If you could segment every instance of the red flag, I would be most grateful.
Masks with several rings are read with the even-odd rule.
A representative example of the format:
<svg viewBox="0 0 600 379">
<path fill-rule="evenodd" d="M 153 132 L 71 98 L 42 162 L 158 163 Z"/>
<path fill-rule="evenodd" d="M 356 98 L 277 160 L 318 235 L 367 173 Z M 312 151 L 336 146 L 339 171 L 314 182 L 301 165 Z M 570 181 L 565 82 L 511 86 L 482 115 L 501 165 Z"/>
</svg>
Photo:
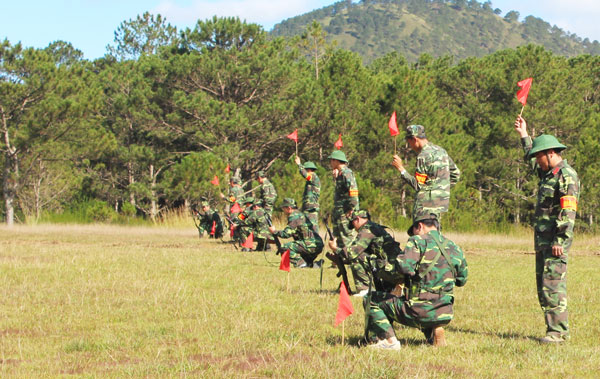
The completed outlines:
<svg viewBox="0 0 600 379">
<path fill-rule="evenodd" d="M 335 320 L 335 327 L 340 323 L 347 317 L 354 312 L 354 309 L 347 290 L 343 281 L 340 286 L 340 293 L 338 307 Z"/>
<path fill-rule="evenodd" d="M 339 134 L 338 140 L 335 142 L 334 147 L 336 147 L 338 150 L 342 148 L 343 146 L 342 138 L 342 134 Z"/>
<path fill-rule="evenodd" d="M 214 236 L 216 231 L 216 221 L 213 221 L 212 226 L 210 233 L 210 235 Z"/>
<path fill-rule="evenodd" d="M 519 102 L 523 104 L 523 106 L 525 106 L 527 101 L 528 94 L 532 84 L 532 78 L 528 78 L 518 82 L 518 86 L 522 88 L 517 92 L 517 98 Z"/>
<path fill-rule="evenodd" d="M 216 174 L 211 182 L 211 184 L 216 185 L 214 186 L 219 186 L 219 180 L 217 175 Z"/>
<path fill-rule="evenodd" d="M 240 213 L 243 211 L 237 202 L 231 207 L 230 212 L 231 213 Z"/>
<path fill-rule="evenodd" d="M 286 137 L 293 140 L 296 143 L 298 143 L 298 130 L 296 129 L 295 131 L 288 135 Z"/>
<path fill-rule="evenodd" d="M 283 271 L 291 272 L 290 271 L 290 251 L 288 248 L 282 255 L 282 256 L 279 269 Z"/>
<path fill-rule="evenodd" d="M 235 228 L 233 223 L 231 223 L 230 226 L 230 238 L 233 238 L 234 234 L 234 232 Z"/>
<path fill-rule="evenodd" d="M 396 120 L 396 112 L 394 111 L 388 123 L 388 125 L 390 132 L 391 136 L 395 136 L 399 134 L 399 132 Z"/>
<path fill-rule="evenodd" d="M 229 173 L 230 171 L 230 166 L 228 163 L 227 165 L 224 171 L 226 172 L 224 173 Z"/>
<path fill-rule="evenodd" d="M 245 248 L 252 249 L 253 247 L 253 242 L 254 242 L 253 238 L 253 234 L 252 231 L 245 241 L 241 246 Z"/>
</svg>

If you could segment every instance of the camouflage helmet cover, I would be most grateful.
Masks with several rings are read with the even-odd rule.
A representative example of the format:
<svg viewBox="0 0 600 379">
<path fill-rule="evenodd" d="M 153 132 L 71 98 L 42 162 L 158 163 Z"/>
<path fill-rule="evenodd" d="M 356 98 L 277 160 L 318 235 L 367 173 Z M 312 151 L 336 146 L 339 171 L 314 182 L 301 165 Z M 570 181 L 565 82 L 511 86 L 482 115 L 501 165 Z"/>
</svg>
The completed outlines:
<svg viewBox="0 0 600 379">
<path fill-rule="evenodd" d="M 297 206 L 296 201 L 292 198 L 284 198 L 284 199 L 282 203 L 281 207 L 286 207 L 297 208 Z"/>
<path fill-rule="evenodd" d="M 433 213 L 426 212 L 422 213 L 418 213 L 414 218 L 412 225 L 408 228 L 407 233 L 410 237 L 414 235 L 412 228 L 418 226 L 419 222 L 427 220 L 438 220 L 438 216 Z"/>
<path fill-rule="evenodd" d="M 425 129 L 425 127 L 421 125 L 408 125 L 406 129 L 406 133 L 405 138 L 415 137 L 420 138 L 426 138 Z"/>
</svg>

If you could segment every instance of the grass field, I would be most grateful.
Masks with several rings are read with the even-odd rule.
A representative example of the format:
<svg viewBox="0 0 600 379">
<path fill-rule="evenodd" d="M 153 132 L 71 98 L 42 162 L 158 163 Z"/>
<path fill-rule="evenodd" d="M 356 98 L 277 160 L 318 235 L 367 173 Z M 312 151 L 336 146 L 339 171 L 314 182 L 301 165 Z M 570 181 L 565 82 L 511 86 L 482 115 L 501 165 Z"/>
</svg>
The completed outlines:
<svg viewBox="0 0 600 379">
<path fill-rule="evenodd" d="M 403 345 L 401 352 L 380 352 L 355 346 L 363 331 L 364 316 L 360 299 L 352 298 L 356 312 L 345 321 L 346 345 L 341 345 L 341 327 L 332 327 L 338 300 L 336 270 L 324 269 L 323 291 L 319 290 L 319 269 L 291 270 L 289 294 L 286 290 L 286 273 L 278 270 L 278 258 L 272 253 L 241 253 L 228 244 L 199 239 L 193 225 L 189 227 L 35 226 L 0 227 L 0 377 L 51 377 L 72 375 L 90 377 L 181 377 L 465 377 L 600 377 L 600 304 L 595 300 L 600 291 L 600 237 L 577 236 L 569 258 L 569 300 L 571 339 L 565 346 L 540 346 L 534 339 L 544 335 L 544 324 L 535 293 L 532 235 L 528 233 L 516 236 L 447 234 L 464 248 L 469 265 L 469 282 L 456 291 L 456 317 L 447 329 L 448 347 L 436 349 L 426 345 L 419 330 L 396 326 L 397 334 Z M 396 234 L 404 246 L 404 232 Z"/>
</svg>

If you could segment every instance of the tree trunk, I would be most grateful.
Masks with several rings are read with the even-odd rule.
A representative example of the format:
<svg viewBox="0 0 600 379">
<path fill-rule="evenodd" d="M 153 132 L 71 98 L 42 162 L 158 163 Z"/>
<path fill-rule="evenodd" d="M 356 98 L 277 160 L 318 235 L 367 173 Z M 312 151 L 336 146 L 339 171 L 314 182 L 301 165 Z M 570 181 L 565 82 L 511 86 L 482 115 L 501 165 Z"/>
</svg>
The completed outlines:
<svg viewBox="0 0 600 379">
<path fill-rule="evenodd" d="M 131 161 L 127 163 L 128 175 L 128 181 L 130 185 L 135 183 L 135 178 L 133 174 L 133 166 Z M 130 203 L 135 207 L 136 205 L 136 201 L 134 192 L 130 192 Z"/>
<path fill-rule="evenodd" d="M 9 151 L 5 153 L 5 160 L 3 186 L 3 191 L 5 203 L 6 219 L 6 223 L 9 227 L 14 225 L 14 208 L 15 200 L 18 188 L 18 181 L 17 181 L 19 170 L 17 155 L 15 150 L 9 147 Z"/>
<path fill-rule="evenodd" d="M 155 221 L 158 212 L 157 211 L 156 190 L 156 176 L 154 172 L 154 166 L 152 163 L 150 166 L 151 192 L 151 207 L 150 214 L 152 221 Z"/>
</svg>

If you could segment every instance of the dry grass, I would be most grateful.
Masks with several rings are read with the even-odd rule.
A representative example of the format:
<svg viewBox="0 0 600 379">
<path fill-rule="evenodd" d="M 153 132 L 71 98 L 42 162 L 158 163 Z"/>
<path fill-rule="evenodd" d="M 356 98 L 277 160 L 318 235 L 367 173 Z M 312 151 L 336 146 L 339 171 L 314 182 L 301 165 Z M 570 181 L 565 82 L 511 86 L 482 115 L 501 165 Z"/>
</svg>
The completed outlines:
<svg viewBox="0 0 600 379">
<path fill-rule="evenodd" d="M 189 217 L 185 229 L 174 226 L 139 227 L 42 225 L 31 227 L 0 228 L 0 374 L 5 377 L 51 377 L 71 375 L 91 377 L 155 377 L 188 376 L 215 377 L 392 377 L 539 376 L 597 377 L 600 365 L 597 338 L 600 333 L 598 302 L 600 259 L 591 247 L 598 248 L 598 237 L 580 237 L 572 250 L 569 271 L 569 304 L 571 312 L 572 339 L 566 346 L 540 346 L 533 338 L 543 335 L 543 320 L 535 296 L 531 236 L 463 235 L 449 235 L 465 248 L 470 270 L 469 284 L 456 292 L 456 318 L 447 329 L 448 348 L 435 350 L 425 344 L 418 330 L 396 327 L 404 348 L 400 354 L 376 352 L 354 346 L 363 331 L 363 313 L 360 299 L 352 298 L 356 312 L 346 320 L 345 332 L 351 346 L 341 346 L 341 329 L 332 327 L 337 303 L 335 270 L 324 269 L 323 290 L 319 289 L 319 270 L 291 270 L 291 292 L 286 292 L 286 273 L 277 270 L 277 256 L 238 252 L 231 245 L 199 239 Z"/>
</svg>

